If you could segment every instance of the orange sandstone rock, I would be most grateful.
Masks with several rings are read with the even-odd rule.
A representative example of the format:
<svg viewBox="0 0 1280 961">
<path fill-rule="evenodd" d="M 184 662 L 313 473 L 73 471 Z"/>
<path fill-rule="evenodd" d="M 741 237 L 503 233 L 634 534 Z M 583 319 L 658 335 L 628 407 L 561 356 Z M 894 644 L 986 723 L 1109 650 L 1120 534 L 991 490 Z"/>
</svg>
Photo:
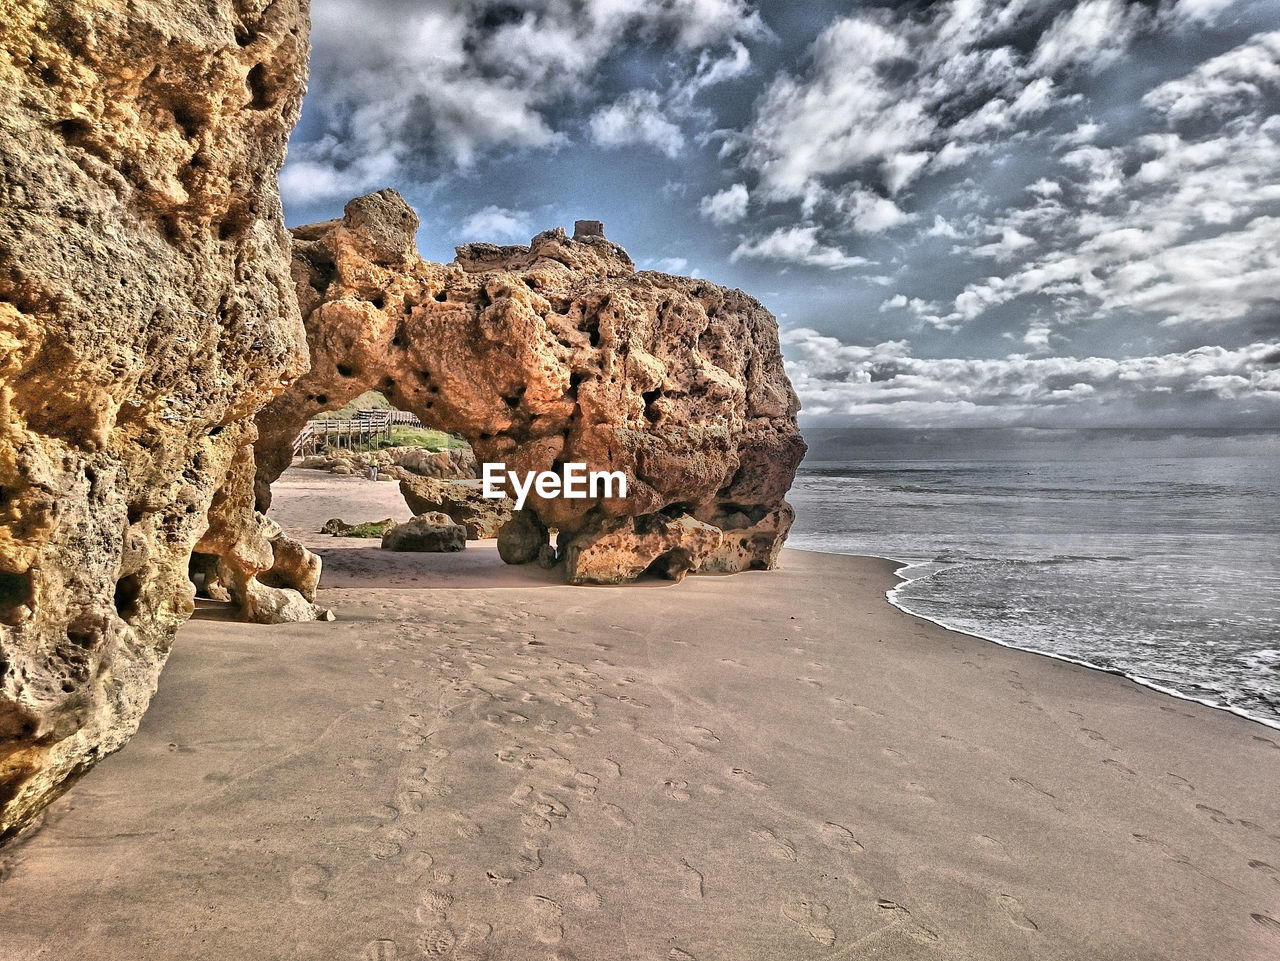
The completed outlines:
<svg viewBox="0 0 1280 961">
<path fill-rule="evenodd" d="M 237 454 L 254 440 L 253 414 L 306 369 L 307 361 L 276 184 L 286 139 L 298 113 L 305 72 L 308 23 L 303 0 L 212 0 L 192 5 L 143 0 L 6 0 L 0 22 L 0 840 L 9 837 L 86 770 L 129 739 L 148 703 L 178 626 L 193 610 L 188 558 L 208 527 L 207 513 Z"/>
<path fill-rule="evenodd" d="M 504 463 L 510 472 L 562 472 L 568 463 L 584 463 L 588 471 L 620 471 L 626 476 L 628 496 L 576 499 L 530 495 L 521 530 L 553 529 L 583 557 L 574 579 L 617 581 L 636 576 L 634 557 L 648 554 L 652 529 L 691 539 L 686 555 L 694 569 L 730 571 L 773 566 L 793 516 L 784 499 L 805 448 L 796 425 L 798 402 L 782 366 L 775 319 L 753 297 L 700 279 L 637 271 L 624 250 L 593 230 L 543 232 L 526 246 L 465 245 L 447 266 L 423 261 L 413 247 L 418 218 L 395 191 L 385 190 L 349 202 L 343 218 L 295 229 L 293 266 L 311 354 L 311 370 L 261 411 L 257 421 L 258 508 L 269 504 L 269 485 L 289 463 L 291 441 L 309 418 L 374 388 L 430 426 L 462 434 L 482 461 Z M 706 550 L 702 529 L 669 522 L 686 516 L 724 532 L 719 544 Z M 616 548 L 607 554 L 587 550 L 593 541 L 607 536 Z M 533 550 L 511 548 L 503 556 L 528 559 Z"/>
</svg>

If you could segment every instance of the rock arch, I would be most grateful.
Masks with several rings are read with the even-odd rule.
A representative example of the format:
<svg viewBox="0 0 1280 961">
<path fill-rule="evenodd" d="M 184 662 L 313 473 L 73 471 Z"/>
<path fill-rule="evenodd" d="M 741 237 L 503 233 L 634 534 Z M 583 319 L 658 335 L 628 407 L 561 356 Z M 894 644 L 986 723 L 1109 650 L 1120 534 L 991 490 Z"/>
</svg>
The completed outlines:
<svg viewBox="0 0 1280 961">
<path fill-rule="evenodd" d="M 569 581 L 622 582 L 651 567 L 676 579 L 689 571 L 727 572 L 773 567 L 794 514 L 784 499 L 805 448 L 795 421 L 799 403 L 782 366 L 775 318 L 751 296 L 698 279 L 637 270 L 626 252 L 594 229 L 569 238 L 560 228 L 537 235 L 527 247 L 471 244 L 459 248 L 453 264 L 422 261 L 413 242 L 419 219 L 398 193 L 388 189 L 350 201 L 341 219 L 294 229 L 292 269 L 311 354 L 311 369 L 265 407 L 257 417 L 255 506 L 267 510 L 271 483 L 289 464 L 293 439 L 309 418 L 374 388 L 430 426 L 460 434 L 471 443 L 479 460 L 504 463 L 514 471 L 560 471 L 567 462 L 626 474 L 628 497 L 578 500 L 532 496 L 506 539 L 505 560 L 531 560 L 548 527 L 559 530 L 560 555 Z"/>
</svg>

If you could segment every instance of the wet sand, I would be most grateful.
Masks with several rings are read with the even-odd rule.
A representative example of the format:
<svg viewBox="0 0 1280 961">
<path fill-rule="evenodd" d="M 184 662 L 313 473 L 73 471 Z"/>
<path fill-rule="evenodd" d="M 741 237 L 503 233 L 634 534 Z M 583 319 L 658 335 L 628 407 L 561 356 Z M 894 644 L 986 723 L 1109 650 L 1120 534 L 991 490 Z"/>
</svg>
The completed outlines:
<svg viewBox="0 0 1280 961">
<path fill-rule="evenodd" d="M 749 961 L 753 959 L 1275 959 L 1280 952 L 1280 732 L 1110 676 L 954 633 L 901 613 L 885 601 L 893 566 L 882 560 L 787 551 L 782 570 L 617 588 L 572 588 L 539 568 L 504 568 L 491 544 L 471 544 L 463 555 L 391 555 L 363 541 L 308 535 L 328 561 L 322 601 L 338 613 L 337 623 L 263 627 L 219 621 L 213 609 L 184 627 L 139 735 L 54 805 L 41 832 L 0 855 L 0 959 L 524 959 Z M 273 515 L 292 530 L 313 529 L 332 515 L 355 521 L 408 515 L 394 485 L 293 470 L 278 484 Z"/>
</svg>

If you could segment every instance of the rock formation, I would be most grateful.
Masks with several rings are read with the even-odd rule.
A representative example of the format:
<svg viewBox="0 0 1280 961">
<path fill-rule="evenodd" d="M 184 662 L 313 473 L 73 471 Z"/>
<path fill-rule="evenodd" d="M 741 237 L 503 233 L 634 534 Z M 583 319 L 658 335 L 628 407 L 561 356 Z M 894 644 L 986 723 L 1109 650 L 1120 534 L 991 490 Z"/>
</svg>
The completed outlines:
<svg viewBox="0 0 1280 961">
<path fill-rule="evenodd" d="M 7 0 L 0 21 L 0 840 L 13 834 L 89 767 L 128 740 L 148 703 L 177 627 L 194 609 L 188 563 L 194 546 L 207 534 L 209 509 L 238 456 L 243 463 L 255 438 L 252 417 L 267 399 L 305 371 L 307 363 L 276 184 L 287 136 L 298 114 L 307 53 L 305 0 L 210 0 L 195 5 L 142 0 Z M 253 562 L 270 579 L 306 586 L 312 567 L 298 554 L 284 564 L 269 550 Z M 259 603 L 299 594 L 264 595 L 254 587 Z M 269 546 L 272 530 L 256 529 Z"/>
<path fill-rule="evenodd" d="M 465 549 L 467 537 L 465 528 L 442 512 L 429 512 L 416 517 L 402 524 L 395 524 L 382 535 L 381 549 L 400 552 L 455 552 Z"/>
<path fill-rule="evenodd" d="M 513 502 L 508 498 L 496 499 L 484 498 L 480 481 L 464 480 L 444 480 L 420 477 L 407 477 L 400 480 L 399 489 L 413 515 L 441 511 L 466 528 L 468 539 L 495 538 L 499 531 L 512 518 Z"/>
<path fill-rule="evenodd" d="M 434 451 L 416 447 L 394 447 L 375 451 L 359 452 L 340 450 L 329 453 L 309 455 L 303 458 L 298 466 L 305 469 L 323 470 L 334 473 L 366 476 L 371 466 L 377 465 L 380 478 L 401 480 L 414 477 L 449 479 L 466 479 L 476 477 L 474 455 L 469 447 Z"/>
<path fill-rule="evenodd" d="M 386 190 L 350 201 L 343 218 L 294 230 L 293 272 L 311 352 L 311 370 L 265 408 L 257 419 L 258 508 L 269 504 L 269 485 L 289 463 L 292 440 L 308 419 L 374 388 L 429 426 L 462 435 L 483 462 L 504 462 L 510 471 L 562 471 L 568 462 L 626 475 L 627 497 L 545 498 L 532 494 L 513 534 L 499 540 L 504 559 L 545 557 L 549 529 L 574 553 L 568 572 L 573 579 L 617 582 L 651 568 L 676 578 L 688 570 L 729 572 L 773 565 L 793 516 L 784 499 L 804 449 L 796 424 L 798 402 L 782 367 L 775 319 L 752 297 L 699 279 L 636 271 L 631 259 L 593 223 L 580 224 L 574 240 L 558 229 L 539 234 L 526 246 L 465 245 L 450 265 L 424 262 L 413 245 L 418 219 L 396 192 Z M 706 527 L 721 533 L 713 546 Z"/>
</svg>

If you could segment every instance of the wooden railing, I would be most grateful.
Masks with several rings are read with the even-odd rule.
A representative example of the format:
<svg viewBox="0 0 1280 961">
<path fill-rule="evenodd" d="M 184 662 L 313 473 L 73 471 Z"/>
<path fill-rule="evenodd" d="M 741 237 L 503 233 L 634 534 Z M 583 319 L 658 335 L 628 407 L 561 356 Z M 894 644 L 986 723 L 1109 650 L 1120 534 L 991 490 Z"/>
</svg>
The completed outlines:
<svg viewBox="0 0 1280 961">
<path fill-rule="evenodd" d="M 328 419 L 318 418 L 310 420 L 294 441 L 293 456 L 313 454 L 325 447 L 350 448 L 371 444 L 380 438 L 390 441 L 392 434 L 391 429 L 393 425 L 421 426 L 418 416 L 406 411 L 378 409 L 363 409 L 355 411 L 355 417 L 348 419 Z"/>
</svg>

